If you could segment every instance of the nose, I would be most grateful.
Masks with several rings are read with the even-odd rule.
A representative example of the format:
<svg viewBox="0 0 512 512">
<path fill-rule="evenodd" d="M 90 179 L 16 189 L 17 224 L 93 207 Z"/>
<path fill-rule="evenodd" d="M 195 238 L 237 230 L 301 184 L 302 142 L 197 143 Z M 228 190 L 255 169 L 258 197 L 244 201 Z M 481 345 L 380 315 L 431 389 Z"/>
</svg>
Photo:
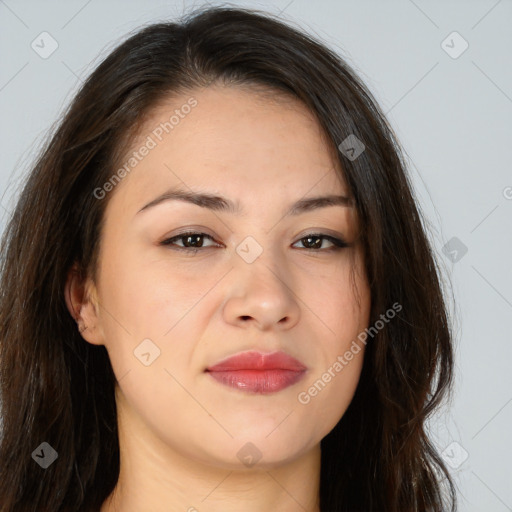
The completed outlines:
<svg viewBox="0 0 512 512">
<path fill-rule="evenodd" d="M 300 313 L 299 300 L 288 272 L 280 269 L 278 265 L 270 265 L 268 258 L 258 258 L 257 260 L 249 264 L 244 261 L 239 261 L 236 268 L 231 277 L 234 281 L 223 309 L 224 320 L 230 324 L 247 329 L 254 328 L 262 331 L 275 330 L 289 330 L 299 322 Z"/>
</svg>

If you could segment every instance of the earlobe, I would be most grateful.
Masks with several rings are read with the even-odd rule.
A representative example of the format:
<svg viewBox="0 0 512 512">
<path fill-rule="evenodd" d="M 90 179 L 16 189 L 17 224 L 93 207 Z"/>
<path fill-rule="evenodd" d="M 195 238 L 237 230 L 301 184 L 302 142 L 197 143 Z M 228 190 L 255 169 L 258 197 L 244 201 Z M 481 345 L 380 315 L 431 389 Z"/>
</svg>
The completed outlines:
<svg viewBox="0 0 512 512">
<path fill-rule="evenodd" d="M 76 262 L 69 271 L 66 282 L 64 293 L 67 307 L 71 315 L 77 324 L 77 328 L 83 338 L 91 344 L 100 345 L 104 345 L 99 326 L 98 305 L 94 291 L 94 285 L 89 278 L 84 278 Z"/>
</svg>

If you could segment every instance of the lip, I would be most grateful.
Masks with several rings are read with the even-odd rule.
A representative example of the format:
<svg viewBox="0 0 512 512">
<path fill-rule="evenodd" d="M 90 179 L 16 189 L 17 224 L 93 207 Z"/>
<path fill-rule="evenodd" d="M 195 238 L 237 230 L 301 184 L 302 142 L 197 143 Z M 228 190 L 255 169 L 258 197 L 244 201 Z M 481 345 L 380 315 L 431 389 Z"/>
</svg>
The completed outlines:
<svg viewBox="0 0 512 512">
<path fill-rule="evenodd" d="M 204 370 L 213 378 L 224 385 L 243 391 L 264 394 L 276 392 L 292 385 L 302 379 L 307 369 L 301 362 L 282 351 L 267 354 L 255 351 L 249 351 L 234 355 Z"/>
</svg>

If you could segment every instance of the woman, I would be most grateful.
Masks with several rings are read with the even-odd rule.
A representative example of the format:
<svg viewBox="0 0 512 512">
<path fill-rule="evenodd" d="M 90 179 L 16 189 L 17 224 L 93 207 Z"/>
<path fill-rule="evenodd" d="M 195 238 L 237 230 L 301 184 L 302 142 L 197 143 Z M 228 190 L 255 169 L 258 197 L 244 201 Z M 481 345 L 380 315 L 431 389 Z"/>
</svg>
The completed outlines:
<svg viewBox="0 0 512 512">
<path fill-rule="evenodd" d="M 191 14 L 180 23 L 159 23 L 140 30 L 110 54 L 83 85 L 30 174 L 3 237 L 0 318 L 0 354 L 2 367 L 3 435 L 1 442 L 0 493 L 3 511 L 114 511 L 157 510 L 220 511 L 455 511 L 455 488 L 440 456 L 426 434 L 425 422 L 451 388 L 453 365 L 452 341 L 436 263 L 424 231 L 398 142 L 371 94 L 345 62 L 317 41 L 262 12 L 232 8 L 209 8 Z"/>
</svg>

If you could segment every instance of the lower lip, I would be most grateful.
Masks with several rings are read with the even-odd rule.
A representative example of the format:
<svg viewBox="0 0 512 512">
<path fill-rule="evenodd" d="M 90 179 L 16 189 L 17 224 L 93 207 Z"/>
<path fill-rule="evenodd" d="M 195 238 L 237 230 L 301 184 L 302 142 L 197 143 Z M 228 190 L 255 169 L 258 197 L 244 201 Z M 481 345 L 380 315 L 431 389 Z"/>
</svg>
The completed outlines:
<svg viewBox="0 0 512 512">
<path fill-rule="evenodd" d="M 304 371 L 299 372 L 290 370 L 274 369 L 270 370 L 247 370 L 225 371 L 209 371 L 208 373 L 219 382 L 227 386 L 244 391 L 262 394 L 266 394 L 279 391 L 298 382 L 304 375 Z"/>
</svg>

